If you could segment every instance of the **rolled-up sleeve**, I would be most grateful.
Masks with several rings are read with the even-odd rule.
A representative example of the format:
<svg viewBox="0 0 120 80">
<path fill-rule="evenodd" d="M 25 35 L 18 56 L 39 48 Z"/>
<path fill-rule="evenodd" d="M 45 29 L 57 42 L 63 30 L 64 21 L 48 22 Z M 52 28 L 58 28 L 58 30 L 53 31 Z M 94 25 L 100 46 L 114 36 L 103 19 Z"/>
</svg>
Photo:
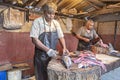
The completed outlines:
<svg viewBox="0 0 120 80">
<path fill-rule="evenodd" d="M 38 20 L 34 20 L 34 23 L 33 21 L 30 33 L 30 37 L 33 37 L 38 38 L 39 34 L 39 29 L 40 31 L 39 27 L 39 23 Z"/>
</svg>

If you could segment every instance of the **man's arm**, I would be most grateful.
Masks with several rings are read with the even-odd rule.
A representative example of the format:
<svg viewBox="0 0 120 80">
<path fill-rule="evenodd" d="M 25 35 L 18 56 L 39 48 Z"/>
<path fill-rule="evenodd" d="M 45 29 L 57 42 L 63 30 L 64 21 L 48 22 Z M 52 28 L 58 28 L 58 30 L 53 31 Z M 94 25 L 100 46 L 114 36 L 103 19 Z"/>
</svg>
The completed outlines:
<svg viewBox="0 0 120 80">
<path fill-rule="evenodd" d="M 78 34 L 76 34 L 76 36 L 77 38 L 86 42 L 90 42 L 90 39 L 83 37 Z"/>
<path fill-rule="evenodd" d="M 65 40 L 64 37 L 63 37 L 59 38 L 59 39 L 62 45 L 63 49 L 63 53 L 69 53 L 68 49 L 67 51 Z"/>
<path fill-rule="evenodd" d="M 49 57 L 56 57 L 57 52 L 55 50 L 51 49 L 50 49 L 43 44 L 40 40 L 36 38 L 32 38 L 32 42 L 34 43 L 36 47 L 44 51 L 48 54 Z"/>
<path fill-rule="evenodd" d="M 63 49 L 66 49 L 65 39 L 63 37 L 59 38 L 59 39 L 62 45 Z"/>
<path fill-rule="evenodd" d="M 37 38 L 32 37 L 32 41 L 38 49 L 40 49 L 46 52 L 50 51 L 49 50 L 49 48 L 47 47 Z"/>
</svg>

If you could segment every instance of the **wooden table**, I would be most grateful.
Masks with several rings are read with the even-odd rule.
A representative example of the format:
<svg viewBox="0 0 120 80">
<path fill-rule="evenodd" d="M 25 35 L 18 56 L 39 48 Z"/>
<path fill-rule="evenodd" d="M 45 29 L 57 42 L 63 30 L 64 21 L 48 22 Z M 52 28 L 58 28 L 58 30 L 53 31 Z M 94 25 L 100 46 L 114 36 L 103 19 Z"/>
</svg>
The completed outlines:
<svg viewBox="0 0 120 80">
<path fill-rule="evenodd" d="M 100 76 L 104 74 L 106 72 L 102 72 L 104 71 L 100 68 L 102 67 L 96 66 L 88 68 L 77 68 L 77 64 L 73 64 L 73 65 L 70 69 L 66 69 L 63 65 L 60 60 L 58 60 L 52 59 L 48 65 L 48 74 L 49 80 L 100 80 Z M 101 60 L 102 60 L 102 62 L 106 65 L 107 71 L 108 72 L 120 66 L 120 59 L 119 57 L 115 57 L 104 54 L 97 54 L 96 57 Z"/>
<path fill-rule="evenodd" d="M 95 66 L 90 68 L 77 68 L 77 64 L 73 64 L 73 65 L 70 69 L 66 69 L 63 65 L 64 64 L 61 64 L 60 60 L 56 60 L 52 59 L 49 64 L 48 67 L 48 74 L 49 80 L 101 80 L 99 79 L 101 75 L 101 68 L 99 66 Z"/>
</svg>

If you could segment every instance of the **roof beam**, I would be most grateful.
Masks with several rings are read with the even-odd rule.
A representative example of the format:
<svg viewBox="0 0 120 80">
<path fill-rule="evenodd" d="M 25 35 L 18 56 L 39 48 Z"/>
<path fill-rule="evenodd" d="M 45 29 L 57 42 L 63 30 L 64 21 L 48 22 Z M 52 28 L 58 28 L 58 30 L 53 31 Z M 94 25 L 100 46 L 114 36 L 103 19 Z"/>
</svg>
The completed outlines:
<svg viewBox="0 0 120 80">
<path fill-rule="evenodd" d="M 98 6 L 101 7 L 105 6 L 106 5 L 102 2 L 98 0 L 85 0 L 92 3 L 93 3 L 93 4 Z"/>
<path fill-rule="evenodd" d="M 37 0 L 28 0 L 28 1 L 24 3 L 23 7 L 27 6 L 34 2 L 35 1 Z"/>
<path fill-rule="evenodd" d="M 113 5 L 109 5 L 105 8 L 120 8 L 120 3 L 118 3 Z"/>
<path fill-rule="evenodd" d="M 70 9 L 73 8 L 77 5 L 81 3 L 83 0 L 75 0 L 71 1 L 71 3 L 64 8 Z"/>
<path fill-rule="evenodd" d="M 36 7 L 41 7 L 46 3 L 47 3 L 48 0 L 40 0 L 38 4 L 37 3 Z"/>
<path fill-rule="evenodd" d="M 97 6 L 93 3 L 87 0 L 86 0 L 88 4 L 89 4 L 95 8 L 97 9 L 101 9 L 101 8 Z"/>
<path fill-rule="evenodd" d="M 99 1 L 106 2 L 119 2 L 120 0 L 101 0 Z"/>
<path fill-rule="evenodd" d="M 120 0 L 99 0 L 102 2 L 106 4 L 106 5 L 118 3 L 120 2 Z"/>
<path fill-rule="evenodd" d="M 78 15 L 71 15 L 60 13 L 56 13 L 56 15 L 65 17 L 74 18 L 80 19 L 85 18 L 81 15 L 77 16 Z"/>
<path fill-rule="evenodd" d="M 0 3 L 0 5 L 7 6 L 8 7 L 12 7 L 16 9 L 18 9 L 24 11 L 28 11 L 28 9 L 23 8 L 16 6 L 9 4 L 4 3 Z"/>
<path fill-rule="evenodd" d="M 120 12 L 120 8 L 115 8 L 109 9 L 103 8 L 105 9 L 101 9 L 101 10 L 88 13 L 87 16 L 91 16 L 94 17 L 99 15 L 111 13 Z"/>
</svg>

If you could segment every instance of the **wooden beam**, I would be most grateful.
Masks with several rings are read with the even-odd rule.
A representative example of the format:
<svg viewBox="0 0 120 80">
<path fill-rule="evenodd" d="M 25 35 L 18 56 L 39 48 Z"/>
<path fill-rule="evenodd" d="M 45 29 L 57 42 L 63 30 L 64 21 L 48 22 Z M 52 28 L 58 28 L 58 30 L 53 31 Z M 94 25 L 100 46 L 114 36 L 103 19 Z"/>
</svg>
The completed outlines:
<svg viewBox="0 0 120 80">
<path fill-rule="evenodd" d="M 91 5 L 92 6 L 97 9 L 101 9 L 101 8 L 97 6 L 93 3 L 87 0 L 87 3 Z"/>
<path fill-rule="evenodd" d="M 102 7 L 106 5 L 107 4 L 105 4 L 102 2 L 98 0 L 85 0 L 88 1 L 94 4 L 95 5 L 100 6 L 98 7 Z"/>
<path fill-rule="evenodd" d="M 78 10 L 78 12 L 82 11 L 84 7 L 88 6 L 89 4 L 85 2 L 87 1 L 84 0 L 78 5 L 74 7 Z"/>
<path fill-rule="evenodd" d="M 63 0 L 59 2 L 58 6 L 58 10 L 60 10 L 64 8 L 71 3 L 71 0 Z"/>
<path fill-rule="evenodd" d="M 80 4 L 83 0 L 72 0 L 70 4 L 65 7 L 65 8 L 70 9 L 75 7 L 75 6 Z"/>
<path fill-rule="evenodd" d="M 120 3 L 118 3 L 113 5 L 109 5 L 105 8 L 120 8 Z"/>
<path fill-rule="evenodd" d="M 57 4 L 59 0 L 52 0 L 53 3 Z"/>
<path fill-rule="evenodd" d="M 0 3 L 0 5 L 11 7 L 21 10 L 26 11 L 29 9 L 27 9 L 16 6 L 9 4 L 4 3 Z"/>
<path fill-rule="evenodd" d="M 35 2 L 31 5 L 34 6 L 38 5 L 40 1 L 39 0 L 37 1 L 33 1 Z"/>
<path fill-rule="evenodd" d="M 24 3 L 23 7 L 30 5 L 31 3 L 35 1 L 36 0 L 28 0 L 28 1 Z"/>
<path fill-rule="evenodd" d="M 96 21 L 101 22 L 103 22 L 110 21 L 108 22 L 113 21 L 120 20 L 120 16 L 119 18 L 120 14 L 116 14 L 118 13 L 114 14 L 109 14 L 99 15 L 92 18 L 92 17 L 93 16 L 89 17 Z"/>
<path fill-rule="evenodd" d="M 112 4 L 119 3 L 120 1 L 120 0 L 99 0 L 102 2 L 106 4 L 107 5 L 108 4 Z"/>
<path fill-rule="evenodd" d="M 12 64 L 8 61 L 3 61 L 1 62 L 0 63 L 0 71 L 2 71 L 12 69 Z"/>
<path fill-rule="evenodd" d="M 37 3 L 36 7 L 41 7 L 46 3 L 47 3 L 48 0 L 40 0 L 38 4 Z"/>
<path fill-rule="evenodd" d="M 103 8 L 105 9 L 101 9 L 101 10 L 88 13 L 86 16 L 93 16 L 94 17 L 98 15 L 106 14 L 111 13 L 120 12 L 120 8 L 109 9 Z"/>
<path fill-rule="evenodd" d="M 58 4 L 63 0 L 58 0 L 57 3 Z"/>
<path fill-rule="evenodd" d="M 120 0 L 101 0 L 99 1 L 106 2 L 119 2 Z"/>
<path fill-rule="evenodd" d="M 80 19 L 85 18 L 81 15 L 77 16 L 78 15 L 73 15 L 60 13 L 56 13 L 57 16 L 60 16 L 72 18 Z"/>
</svg>

